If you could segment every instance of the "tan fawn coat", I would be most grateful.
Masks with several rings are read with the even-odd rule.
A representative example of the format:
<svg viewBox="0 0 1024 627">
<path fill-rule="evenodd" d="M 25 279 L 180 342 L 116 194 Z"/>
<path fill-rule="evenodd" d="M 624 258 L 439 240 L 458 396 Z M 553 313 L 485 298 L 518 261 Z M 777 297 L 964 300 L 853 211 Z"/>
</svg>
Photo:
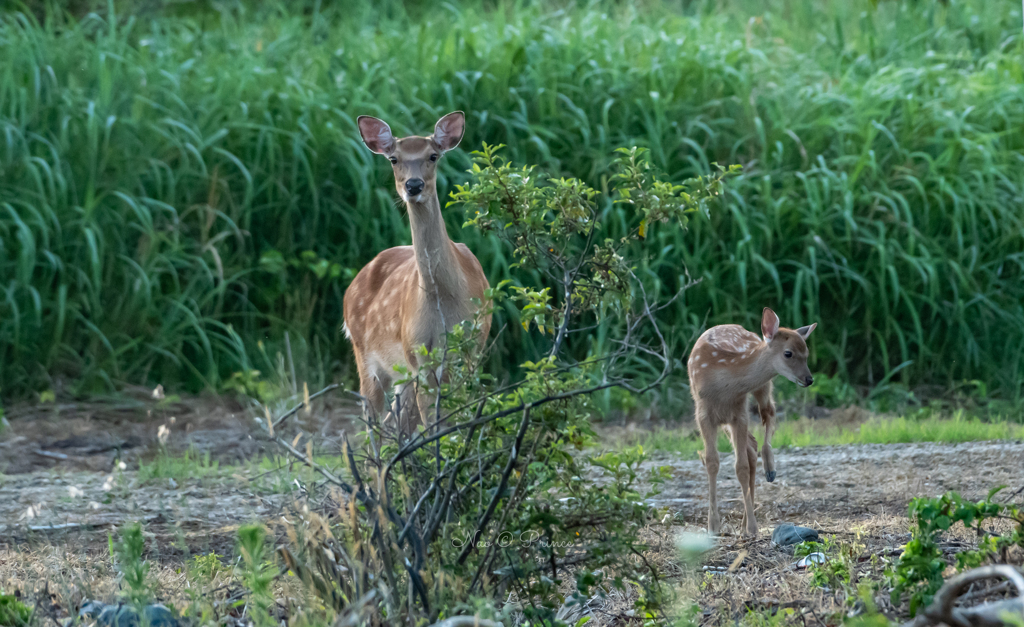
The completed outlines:
<svg viewBox="0 0 1024 627">
<path fill-rule="evenodd" d="M 761 318 L 763 339 L 738 325 L 721 325 L 713 327 L 700 336 L 692 349 L 688 363 L 691 391 L 695 404 L 696 422 L 704 442 L 704 450 L 701 457 L 707 472 L 709 484 L 709 504 L 708 531 L 717 535 L 721 528 L 716 491 L 719 456 L 717 449 L 718 428 L 723 426 L 729 434 L 736 454 L 735 467 L 743 498 L 743 526 L 745 534 L 757 536 L 757 525 L 754 513 L 754 489 L 758 452 L 756 439 L 748 430 L 747 396 L 753 393 L 765 431 L 765 439 L 761 451 L 767 481 L 772 483 L 777 475 L 770 441 L 775 428 L 775 406 L 772 396 L 772 378 L 781 374 L 804 388 L 814 382 L 807 365 L 808 351 L 806 341 L 817 323 L 794 330 L 780 328 L 778 316 L 766 307 Z"/>
</svg>

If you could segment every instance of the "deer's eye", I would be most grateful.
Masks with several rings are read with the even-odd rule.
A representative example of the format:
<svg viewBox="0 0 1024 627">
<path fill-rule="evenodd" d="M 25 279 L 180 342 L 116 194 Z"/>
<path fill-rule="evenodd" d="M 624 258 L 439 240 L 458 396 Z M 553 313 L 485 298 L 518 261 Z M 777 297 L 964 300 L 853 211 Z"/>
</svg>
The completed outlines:
<svg viewBox="0 0 1024 627">
<path fill-rule="evenodd" d="M 784 357 L 788 359 L 789 358 L 791 358 L 793 354 L 792 351 L 787 350 L 785 351 L 784 352 Z"/>
<path fill-rule="evenodd" d="M 398 163 L 398 159 L 395 157 L 389 157 L 390 161 L 392 164 L 396 164 Z"/>
<path fill-rule="evenodd" d="M 439 156 L 437 153 L 433 153 L 432 155 L 431 153 L 430 160 L 432 162 L 436 162 Z"/>
</svg>

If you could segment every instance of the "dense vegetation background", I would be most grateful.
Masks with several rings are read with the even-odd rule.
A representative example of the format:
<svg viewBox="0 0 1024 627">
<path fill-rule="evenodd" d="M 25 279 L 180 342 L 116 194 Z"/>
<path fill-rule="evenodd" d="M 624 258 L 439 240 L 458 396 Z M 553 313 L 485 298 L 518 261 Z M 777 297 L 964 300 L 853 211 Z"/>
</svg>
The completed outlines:
<svg viewBox="0 0 1024 627">
<path fill-rule="evenodd" d="M 480 3 L 234 3 L 137 1 L 122 3 L 14 3 L 0 19 L 0 394 L 8 398 L 70 382 L 82 392 L 129 382 L 158 382 L 187 389 L 224 386 L 235 372 L 275 369 L 286 331 L 303 379 L 351 378 L 349 348 L 340 333 L 342 296 L 355 272 L 382 249 L 411 241 L 403 207 L 397 205 L 389 166 L 361 146 L 354 121 L 359 113 L 381 116 L 400 134 L 427 134 L 441 113 L 466 110 L 469 127 L 461 149 L 445 158 L 443 190 L 466 178 L 470 151 L 483 141 L 506 144 L 505 156 L 604 186 L 615 147 L 649 146 L 654 163 L 674 180 L 708 172 L 712 163 L 743 165 L 720 205 L 685 231 L 661 224 L 648 236 L 650 259 L 642 270 L 652 290 L 670 294 L 690 275 L 704 280 L 662 314 L 681 358 L 703 325 L 735 321 L 754 329 L 762 307 L 771 305 L 790 327 L 820 321 L 811 347 L 813 368 L 859 385 L 958 386 L 975 379 L 1004 398 L 1020 399 L 1024 375 L 1024 85 L 1021 4 L 1015 0 L 906 1 L 816 0 Z M 508 250 L 468 228 L 458 206 L 448 211 L 449 233 L 475 250 L 493 284 L 509 276 Z M 509 323 L 492 358 L 496 369 L 536 357 L 536 337 Z M 610 223 L 625 232 L 624 213 L 609 204 Z"/>
</svg>

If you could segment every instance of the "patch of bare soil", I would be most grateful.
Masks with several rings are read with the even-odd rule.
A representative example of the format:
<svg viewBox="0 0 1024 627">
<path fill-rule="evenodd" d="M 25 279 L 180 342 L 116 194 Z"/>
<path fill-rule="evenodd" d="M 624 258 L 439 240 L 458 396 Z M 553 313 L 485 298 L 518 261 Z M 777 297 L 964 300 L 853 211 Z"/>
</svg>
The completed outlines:
<svg viewBox="0 0 1024 627">
<path fill-rule="evenodd" d="M 953 489 L 970 499 L 984 498 L 989 489 L 999 485 L 1024 486 L 1024 441 L 994 441 L 951 444 L 932 443 L 811 447 L 776 450 L 777 480 L 768 484 L 759 471 L 755 492 L 756 515 L 762 529 L 769 529 L 779 522 L 793 522 L 813 527 L 816 520 L 840 517 L 852 519 L 905 513 L 908 500 L 917 496 L 934 496 Z M 673 469 L 675 481 L 667 483 L 654 503 L 678 511 L 686 522 L 705 523 L 707 513 L 707 475 L 699 460 L 679 461 L 666 459 L 644 462 L 647 467 L 669 464 Z M 736 532 L 742 513 L 739 484 L 733 469 L 733 453 L 723 453 L 717 482 L 718 496 L 727 527 L 731 522 Z"/>
<path fill-rule="evenodd" d="M 197 450 L 225 464 L 254 459 L 263 452 L 277 453 L 259 434 L 251 411 L 221 399 L 204 398 L 157 408 L 148 399 L 112 404 L 70 404 L 9 409 L 10 426 L 0 437 L 0 461 L 5 467 L 0 478 L 0 589 L 32 591 L 48 589 L 63 616 L 84 596 L 112 598 L 117 586 L 107 546 L 107 534 L 128 520 L 145 520 L 151 561 L 167 602 L 184 603 L 190 593 L 181 566 L 184 555 L 211 551 L 231 556 L 235 529 L 249 520 L 279 520 L 306 491 L 294 468 L 279 472 L 249 463 L 180 479 L 141 477 L 136 464 L 157 452 L 161 426 L 170 430 L 165 446 L 172 451 Z M 644 464 L 671 466 L 673 478 L 651 502 L 675 513 L 674 526 L 653 525 L 648 560 L 660 565 L 679 588 L 680 597 L 697 601 L 699 623 L 724 624 L 740 619 L 749 611 L 797 610 L 805 622 L 820 623 L 844 609 L 836 592 L 810 587 L 808 572 L 794 568 L 791 550 L 770 546 L 771 529 L 780 522 L 793 522 L 863 544 L 864 569 L 880 568 L 876 559 L 892 558 L 908 538 L 907 503 L 910 498 L 956 490 L 971 499 L 982 499 L 993 485 L 1024 486 L 1024 441 L 947 444 L 868 445 L 776 450 L 778 479 L 769 485 L 759 473 L 755 496 L 760 537 L 752 540 L 726 534 L 696 568 L 682 567 L 672 545 L 678 530 L 701 531 L 707 517 L 707 481 L 701 462 L 667 456 Z M 342 429 L 357 431 L 353 405 L 331 398 L 325 409 L 296 417 L 305 431 L 320 433 L 327 447 Z M 738 485 L 730 453 L 722 454 L 718 485 L 726 533 L 738 531 L 741 514 Z M 633 601 L 617 592 L 587 608 L 598 624 L 630 624 L 623 613 Z M 114 460 L 125 461 L 124 471 Z"/>
<path fill-rule="evenodd" d="M 150 390 L 134 389 L 117 398 L 108 401 L 25 404 L 5 408 L 9 426 L 0 431 L 0 474 L 14 475 L 43 470 L 86 470 L 105 472 L 112 470 L 115 459 L 132 466 L 156 453 L 163 432 L 167 451 L 179 453 L 189 449 L 223 463 L 235 463 L 253 458 L 262 452 L 265 443 L 252 436 L 260 431 L 254 421 L 254 411 L 229 397 L 203 396 L 181 400 L 167 399 L 163 402 L 153 399 Z M 317 411 L 307 417 L 302 411 L 293 418 L 306 431 L 328 434 L 344 428 L 351 430 L 359 409 L 355 402 L 335 395 L 317 403 Z"/>
<path fill-rule="evenodd" d="M 811 527 L 841 543 L 855 543 L 859 557 L 852 577 L 880 581 L 887 561 L 895 559 L 910 538 L 906 504 L 913 497 L 938 495 L 952 489 L 973 500 L 983 499 L 991 488 L 1006 484 L 1012 492 L 1024 486 L 1024 441 L 1001 441 L 948 444 L 935 443 L 796 448 L 776 451 L 777 480 L 770 485 L 759 475 L 754 498 L 760 533 L 756 540 L 725 534 L 697 568 L 680 579 L 681 596 L 695 600 L 699 608 L 698 624 L 733 624 L 752 611 L 771 614 L 792 612 L 789 622 L 836 624 L 836 616 L 863 610 L 863 604 L 849 603 L 845 592 L 810 586 L 810 573 L 796 567 L 791 548 L 774 547 L 769 540 L 775 525 L 785 522 Z M 707 478 L 700 461 L 669 461 L 676 477 L 653 502 L 673 509 L 687 531 L 700 532 L 705 528 L 707 512 Z M 732 468 L 734 456 L 724 453 L 717 483 L 726 534 L 739 532 L 742 516 L 739 483 Z M 947 550 L 951 554 L 977 545 L 974 535 L 959 527 L 947 534 Z M 874 595 L 878 608 L 893 619 L 905 618 L 883 590 Z"/>
</svg>

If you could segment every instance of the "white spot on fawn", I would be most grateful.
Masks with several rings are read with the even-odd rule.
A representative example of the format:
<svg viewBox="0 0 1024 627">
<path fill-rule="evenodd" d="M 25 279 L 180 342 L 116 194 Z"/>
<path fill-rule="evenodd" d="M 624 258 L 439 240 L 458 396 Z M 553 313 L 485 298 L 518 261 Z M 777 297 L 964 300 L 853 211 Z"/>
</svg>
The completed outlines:
<svg viewBox="0 0 1024 627">
<path fill-rule="evenodd" d="M 705 368 L 709 365 L 706 363 L 702 363 L 701 366 L 703 368 Z"/>
<path fill-rule="evenodd" d="M 717 357 L 718 353 L 715 351 L 713 351 L 712 354 L 713 357 Z"/>
</svg>

